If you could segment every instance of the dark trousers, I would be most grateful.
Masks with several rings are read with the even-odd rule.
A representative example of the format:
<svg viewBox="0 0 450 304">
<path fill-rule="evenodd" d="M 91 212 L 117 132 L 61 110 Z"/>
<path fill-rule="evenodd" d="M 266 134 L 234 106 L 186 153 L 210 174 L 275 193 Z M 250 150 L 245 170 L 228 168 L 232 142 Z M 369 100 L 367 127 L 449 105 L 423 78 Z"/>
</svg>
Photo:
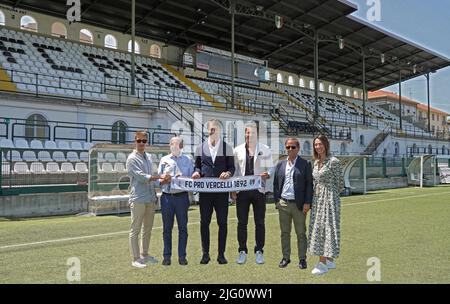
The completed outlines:
<svg viewBox="0 0 450 304">
<path fill-rule="evenodd" d="M 263 252 L 265 241 L 265 220 L 266 206 L 265 195 L 257 190 L 250 191 L 243 191 L 238 193 L 237 198 L 236 209 L 238 221 L 237 234 L 239 245 L 239 252 L 242 251 L 248 252 L 247 245 L 247 229 L 250 205 L 253 205 L 253 210 L 255 226 L 255 245 L 254 252 L 259 251 Z"/>
<path fill-rule="evenodd" d="M 202 247 L 203 253 L 209 253 L 210 247 L 210 230 L 209 228 L 212 216 L 213 210 L 216 210 L 216 215 L 217 223 L 219 227 L 218 234 L 218 251 L 219 255 L 223 255 L 225 253 L 227 233 L 228 201 L 229 193 L 228 192 L 224 193 L 199 193 L 199 199 L 201 222 L 201 237 Z"/>
<path fill-rule="evenodd" d="M 187 192 L 180 195 L 172 195 L 163 193 L 161 200 L 161 209 L 163 224 L 163 238 L 164 244 L 163 257 L 171 257 L 172 253 L 172 233 L 174 222 L 174 217 L 176 217 L 178 228 L 178 255 L 180 259 L 186 257 L 186 249 L 188 237 L 187 223 L 188 221 L 189 197 Z"/>
</svg>

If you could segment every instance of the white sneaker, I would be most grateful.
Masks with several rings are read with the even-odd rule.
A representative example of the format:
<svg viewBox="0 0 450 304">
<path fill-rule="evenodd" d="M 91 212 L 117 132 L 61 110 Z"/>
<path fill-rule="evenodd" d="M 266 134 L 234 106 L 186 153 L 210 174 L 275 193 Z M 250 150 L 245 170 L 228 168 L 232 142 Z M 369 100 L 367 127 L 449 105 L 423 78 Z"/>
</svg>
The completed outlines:
<svg viewBox="0 0 450 304">
<path fill-rule="evenodd" d="M 148 264 L 157 264 L 158 262 L 158 261 L 155 257 L 151 256 L 147 256 L 145 257 L 140 259 L 141 261 L 141 263 Z"/>
<path fill-rule="evenodd" d="M 328 270 L 327 266 L 321 262 L 317 263 L 311 273 L 315 275 L 320 275 L 324 274 L 329 271 Z"/>
<path fill-rule="evenodd" d="M 139 268 L 144 268 L 148 266 L 144 263 L 139 259 L 140 260 L 133 261 L 131 265 L 134 267 Z"/>
<path fill-rule="evenodd" d="M 328 269 L 336 269 L 336 264 L 334 262 L 327 259 L 327 261 L 326 265 Z"/>
<path fill-rule="evenodd" d="M 265 260 L 264 259 L 263 253 L 261 251 L 257 251 L 256 254 L 256 263 L 259 264 L 264 264 Z"/>
<path fill-rule="evenodd" d="M 247 259 L 247 255 L 245 251 L 240 251 L 239 254 L 238 258 L 236 262 L 238 263 L 236 264 L 245 264 Z"/>
</svg>

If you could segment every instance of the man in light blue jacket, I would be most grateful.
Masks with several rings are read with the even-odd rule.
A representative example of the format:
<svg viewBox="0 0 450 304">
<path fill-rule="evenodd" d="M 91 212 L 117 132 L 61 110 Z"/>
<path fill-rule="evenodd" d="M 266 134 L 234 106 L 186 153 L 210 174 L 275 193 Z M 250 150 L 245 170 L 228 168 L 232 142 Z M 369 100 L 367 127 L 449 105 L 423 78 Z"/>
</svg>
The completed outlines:
<svg viewBox="0 0 450 304">
<path fill-rule="evenodd" d="M 131 213 L 131 224 L 129 237 L 131 253 L 133 259 L 132 266 L 139 268 L 145 268 L 147 263 L 154 264 L 159 263 L 156 259 L 148 254 L 157 198 L 155 190 L 156 185 L 170 183 L 170 175 L 166 175 L 160 176 L 156 175 L 152 175 L 152 163 L 150 155 L 144 151 L 148 141 L 147 132 L 138 130 L 135 134 L 135 149 L 128 157 L 126 165 L 128 173 L 130 177 L 130 192 L 129 201 Z M 140 250 L 138 240 L 142 228 L 141 246 L 142 252 Z"/>
</svg>

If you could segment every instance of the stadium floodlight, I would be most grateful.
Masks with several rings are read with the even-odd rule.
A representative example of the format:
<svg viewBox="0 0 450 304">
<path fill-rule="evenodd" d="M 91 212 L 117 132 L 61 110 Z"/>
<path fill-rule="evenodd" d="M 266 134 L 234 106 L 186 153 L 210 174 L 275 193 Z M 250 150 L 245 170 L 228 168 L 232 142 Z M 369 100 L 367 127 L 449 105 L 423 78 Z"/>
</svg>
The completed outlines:
<svg viewBox="0 0 450 304">
<path fill-rule="evenodd" d="M 281 29 L 283 27 L 284 23 L 284 18 L 282 16 L 276 15 L 275 14 L 275 18 L 274 22 L 275 20 L 275 25 L 277 29 Z"/>
<path fill-rule="evenodd" d="M 345 45 L 345 42 L 343 38 L 338 38 L 339 47 L 341 50 L 344 49 Z"/>
<path fill-rule="evenodd" d="M 385 55 L 383 52 L 380 56 L 381 62 L 381 64 L 384 64 L 385 62 Z"/>
</svg>

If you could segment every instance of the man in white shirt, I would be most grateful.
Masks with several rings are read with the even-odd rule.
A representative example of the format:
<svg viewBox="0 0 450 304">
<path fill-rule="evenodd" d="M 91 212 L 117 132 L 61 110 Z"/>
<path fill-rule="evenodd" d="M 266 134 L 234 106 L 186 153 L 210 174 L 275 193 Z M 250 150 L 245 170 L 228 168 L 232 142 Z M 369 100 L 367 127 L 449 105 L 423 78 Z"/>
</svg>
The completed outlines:
<svg viewBox="0 0 450 304">
<path fill-rule="evenodd" d="M 298 267 L 301 269 L 307 269 L 306 254 L 307 247 L 306 230 L 306 216 L 311 207 L 313 194 L 313 189 L 312 168 L 310 162 L 300 157 L 298 154 L 300 150 L 300 144 L 298 138 L 288 138 L 285 142 L 285 147 L 288 154 L 288 158 L 279 162 L 276 166 L 273 174 L 274 198 L 279 214 L 279 224 L 280 222 L 282 252 L 283 256 L 279 264 L 279 268 L 285 268 L 290 263 L 291 247 L 290 242 L 292 222 L 297 236 L 297 245 L 299 262 Z"/>
<path fill-rule="evenodd" d="M 220 138 L 221 132 L 221 123 L 217 120 L 211 120 L 207 122 L 207 127 L 209 136 L 206 142 L 202 143 L 197 149 L 195 156 L 195 171 L 191 177 L 195 179 L 205 177 L 227 179 L 234 175 L 235 168 L 232 147 L 226 143 Z M 226 247 L 229 192 L 216 192 L 214 193 L 200 193 L 199 199 L 201 222 L 201 238 L 203 255 L 200 264 L 208 264 L 210 260 L 209 250 L 210 248 L 210 232 L 209 227 L 213 211 L 216 210 L 217 223 L 219 227 L 218 244 L 218 253 L 217 262 L 220 264 L 228 264 L 224 254 Z"/>
<path fill-rule="evenodd" d="M 239 176 L 260 175 L 263 180 L 263 187 L 256 190 L 242 191 L 238 193 L 232 193 L 233 200 L 236 200 L 236 209 L 238 221 L 237 234 L 239 246 L 238 250 L 239 254 L 237 261 L 238 264 L 244 264 L 247 259 L 248 250 L 247 245 L 247 229 L 250 205 L 254 207 L 253 208 L 255 227 L 255 246 L 254 251 L 257 264 L 264 264 L 263 250 L 265 242 L 265 224 L 266 202 L 266 193 L 272 191 L 273 187 L 273 183 L 269 180 L 271 175 L 270 172 L 273 168 L 272 152 L 268 146 L 258 142 L 258 126 L 256 122 L 251 122 L 246 125 L 245 130 L 245 142 L 234 149 L 235 168 L 236 168 L 234 176 Z"/>
</svg>

